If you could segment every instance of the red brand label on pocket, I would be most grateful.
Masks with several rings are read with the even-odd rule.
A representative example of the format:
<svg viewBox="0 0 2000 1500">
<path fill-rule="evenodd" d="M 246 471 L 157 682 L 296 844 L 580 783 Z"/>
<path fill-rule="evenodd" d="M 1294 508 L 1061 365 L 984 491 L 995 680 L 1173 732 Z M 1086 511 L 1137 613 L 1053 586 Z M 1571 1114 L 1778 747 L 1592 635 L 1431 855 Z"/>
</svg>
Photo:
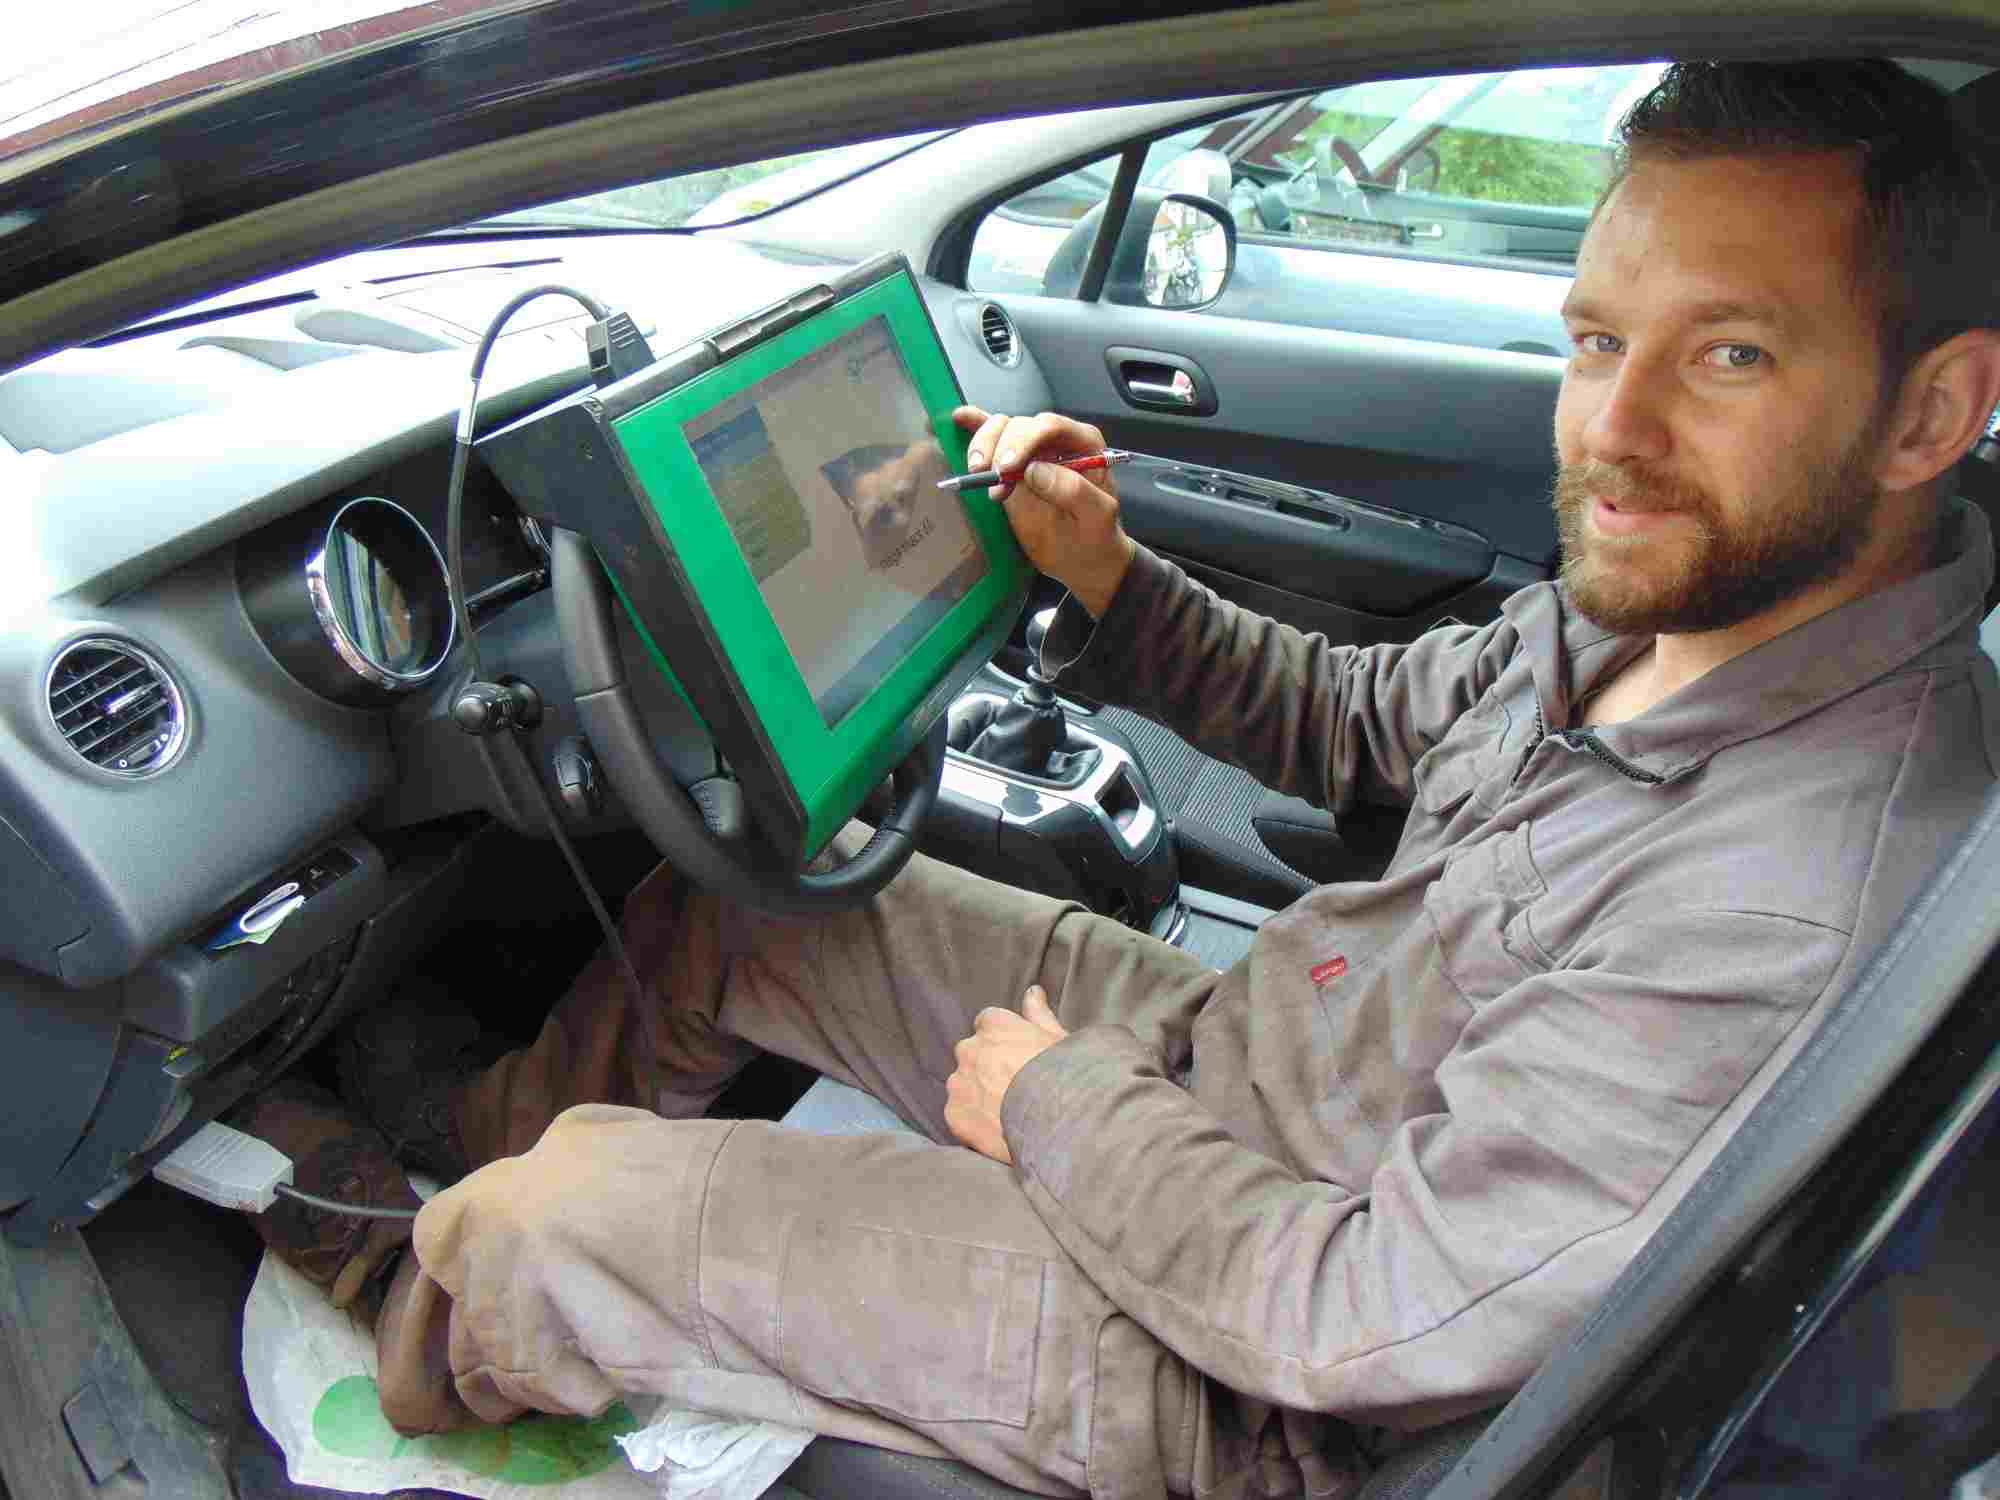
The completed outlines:
<svg viewBox="0 0 2000 1500">
<path fill-rule="evenodd" d="M 1311 980 L 1316 986 L 1323 985 L 1341 977 L 1347 972 L 1348 965 L 1344 955 L 1338 955 L 1315 966 L 1309 971 Z"/>
</svg>

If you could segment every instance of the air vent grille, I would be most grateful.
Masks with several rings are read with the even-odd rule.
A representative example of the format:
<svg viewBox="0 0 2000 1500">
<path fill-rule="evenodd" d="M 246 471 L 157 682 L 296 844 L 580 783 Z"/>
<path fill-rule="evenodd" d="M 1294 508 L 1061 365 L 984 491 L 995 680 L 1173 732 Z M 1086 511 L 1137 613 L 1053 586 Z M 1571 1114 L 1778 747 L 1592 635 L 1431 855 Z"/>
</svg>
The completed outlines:
<svg viewBox="0 0 2000 1500">
<path fill-rule="evenodd" d="M 178 754 L 186 732 L 182 695 L 168 673 L 150 656 L 125 642 L 99 638 L 79 641 L 64 649 L 50 669 L 47 686 L 49 711 L 56 727 L 72 750 L 100 769 L 119 775 L 142 776 L 164 769 Z"/>
<path fill-rule="evenodd" d="M 1019 345 L 1015 329 L 1005 311 L 996 305 L 990 303 L 983 306 L 980 313 L 980 332 L 988 356 L 998 365 L 1011 368 L 1019 360 Z"/>
</svg>

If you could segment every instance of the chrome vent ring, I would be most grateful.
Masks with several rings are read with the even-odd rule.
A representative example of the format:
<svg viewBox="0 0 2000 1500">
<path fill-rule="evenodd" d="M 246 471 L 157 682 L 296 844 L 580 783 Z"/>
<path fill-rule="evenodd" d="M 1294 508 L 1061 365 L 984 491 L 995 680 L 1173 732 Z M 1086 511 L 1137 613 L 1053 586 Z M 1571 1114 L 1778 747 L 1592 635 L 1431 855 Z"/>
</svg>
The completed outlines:
<svg viewBox="0 0 2000 1500">
<path fill-rule="evenodd" d="M 155 657 L 125 640 L 92 636 L 72 642 L 59 651 L 46 674 L 46 702 L 53 725 L 73 752 L 100 770 L 123 777 L 144 777 L 165 770 L 178 757 L 186 741 L 187 719 L 184 697 L 174 677 Z"/>
<path fill-rule="evenodd" d="M 980 336 L 984 350 L 992 361 L 1004 368 L 1010 368 L 1019 363 L 1020 347 L 1018 335 L 1011 319 L 998 304 L 986 303 L 980 308 L 979 317 Z"/>
</svg>

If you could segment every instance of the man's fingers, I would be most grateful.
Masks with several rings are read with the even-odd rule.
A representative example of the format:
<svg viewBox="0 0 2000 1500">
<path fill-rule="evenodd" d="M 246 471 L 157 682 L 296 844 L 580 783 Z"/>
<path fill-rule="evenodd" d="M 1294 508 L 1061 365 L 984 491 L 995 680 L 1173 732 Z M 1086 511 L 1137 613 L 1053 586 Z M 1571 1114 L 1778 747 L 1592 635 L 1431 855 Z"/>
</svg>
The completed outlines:
<svg viewBox="0 0 2000 1500">
<path fill-rule="evenodd" d="M 967 460 L 969 470 L 976 472 L 988 467 L 992 456 L 1000 445 L 1002 435 L 1013 420 L 1005 415 L 985 416 L 969 442 Z M 975 410 L 970 407 L 961 410 Z"/>
<path fill-rule="evenodd" d="M 982 409 L 971 405 L 963 405 L 954 410 L 952 419 L 955 425 L 967 431 L 975 431 L 990 419 L 989 414 Z"/>
<path fill-rule="evenodd" d="M 1039 984 L 1031 987 L 1024 994 L 1022 1014 L 1031 1022 L 1044 1028 L 1061 1029 L 1060 1023 L 1050 1003 L 1045 990 Z"/>
<path fill-rule="evenodd" d="M 1038 463 L 1031 466 L 1024 478 L 1024 484 L 1079 526 L 1094 524 L 1105 514 L 1110 471 L 1099 471 L 1104 484 L 1093 482 L 1093 478 L 1051 463 Z"/>
<path fill-rule="evenodd" d="M 990 467 L 1009 470 L 1037 459 L 1057 459 L 1098 452 L 1104 448 L 1103 434 L 1095 427 L 1057 414 L 1044 412 L 1034 417 L 991 417 L 979 429 L 969 446 L 968 461 L 974 470 Z M 993 491 L 995 499 L 1004 500 L 1010 487 L 1002 485 Z"/>
</svg>

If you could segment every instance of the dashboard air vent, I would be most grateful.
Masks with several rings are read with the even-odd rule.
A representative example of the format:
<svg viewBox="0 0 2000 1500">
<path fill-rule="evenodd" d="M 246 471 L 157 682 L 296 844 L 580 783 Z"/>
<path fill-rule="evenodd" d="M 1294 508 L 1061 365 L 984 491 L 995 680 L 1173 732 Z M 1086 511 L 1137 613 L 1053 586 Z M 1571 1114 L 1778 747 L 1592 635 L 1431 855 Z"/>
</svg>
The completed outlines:
<svg viewBox="0 0 2000 1500">
<path fill-rule="evenodd" d="M 987 354 L 997 364 L 1003 367 L 1011 367 L 1018 363 L 1020 352 L 1016 330 L 1006 312 L 997 305 L 989 303 L 982 306 L 979 317 L 981 337 Z"/>
<path fill-rule="evenodd" d="M 185 708 L 179 688 L 164 668 L 149 655 L 126 642 L 104 638 L 89 638 L 72 643 L 58 655 L 47 676 L 47 698 L 52 721 L 72 750 L 100 769 L 117 775 L 140 776 L 163 770 L 178 755 L 186 734 Z"/>
</svg>

